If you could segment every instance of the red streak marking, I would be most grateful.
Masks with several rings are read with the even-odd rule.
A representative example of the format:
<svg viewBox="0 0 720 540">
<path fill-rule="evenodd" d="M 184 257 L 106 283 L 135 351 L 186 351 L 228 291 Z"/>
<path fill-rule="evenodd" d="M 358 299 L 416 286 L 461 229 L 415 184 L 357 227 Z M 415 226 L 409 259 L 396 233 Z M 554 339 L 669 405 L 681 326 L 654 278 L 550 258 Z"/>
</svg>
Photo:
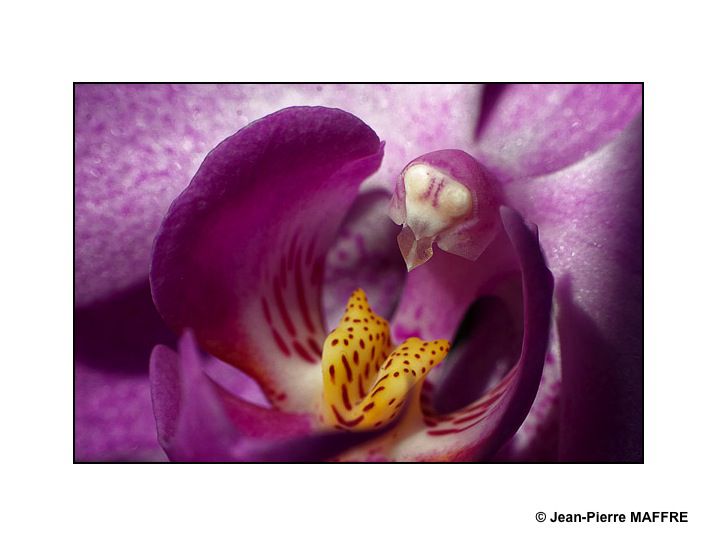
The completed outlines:
<svg viewBox="0 0 720 540">
<path fill-rule="evenodd" d="M 335 367 L 334 365 L 330 365 L 329 370 L 330 378 L 331 376 L 331 380 L 334 384 L 335 380 Z"/>
<path fill-rule="evenodd" d="M 389 377 L 389 374 L 387 374 L 382 377 L 382 378 L 378 380 L 376 384 L 378 384 L 384 380 Z"/>
<path fill-rule="evenodd" d="M 345 407 L 348 411 L 352 409 L 349 399 L 346 385 L 344 383 L 341 388 L 342 392 L 342 395 L 343 403 Z"/>
<path fill-rule="evenodd" d="M 276 303 L 280 312 L 283 322 L 288 331 L 293 337 L 297 334 L 294 326 L 290 318 L 284 303 L 280 288 L 280 284 L 277 276 L 273 281 L 273 286 Z"/>
<path fill-rule="evenodd" d="M 367 379 L 369 376 L 369 369 L 370 365 L 368 362 L 365 366 L 364 375 Z"/>
<path fill-rule="evenodd" d="M 365 415 L 362 415 L 352 421 L 348 421 L 343 418 L 336 409 L 335 406 L 332 406 L 332 409 L 338 422 L 345 426 L 352 427 L 360 423 L 363 419 Z"/>
<path fill-rule="evenodd" d="M 359 394 L 362 398 L 366 393 L 362 383 L 362 380 L 359 376 L 358 381 L 358 388 Z"/>
<path fill-rule="evenodd" d="M 478 412 L 474 414 L 468 416 L 462 417 L 452 421 L 453 424 L 461 424 L 469 420 L 472 420 L 479 417 L 484 416 L 487 411 L 487 409 L 483 409 Z"/>
<path fill-rule="evenodd" d="M 316 286 L 320 284 L 322 276 L 323 263 L 322 259 L 318 258 L 315 262 L 313 266 L 310 280 L 311 284 Z"/>
<path fill-rule="evenodd" d="M 347 377 L 349 382 L 352 382 L 353 378 L 352 370 L 351 369 L 347 359 L 344 354 L 343 356 L 342 354 L 342 361 L 346 371 Z"/>
<path fill-rule="evenodd" d="M 372 409 L 375 405 L 374 402 L 371 402 L 362 409 L 366 412 Z"/>
<path fill-rule="evenodd" d="M 299 261 L 295 270 L 295 283 L 299 305 L 305 325 L 309 332 L 313 334 L 316 332 L 310 316 L 304 292 L 304 288 Z"/>
<path fill-rule="evenodd" d="M 302 345 L 296 341 L 293 341 L 293 347 L 295 350 L 303 359 L 312 364 L 316 364 L 316 359 L 312 357 Z"/>
<path fill-rule="evenodd" d="M 272 321 L 268 305 L 266 300 L 263 296 L 262 301 L 262 307 L 264 315 L 266 321 L 269 326 L 272 326 Z"/>
<path fill-rule="evenodd" d="M 307 342 L 310 348 L 318 357 L 322 357 L 322 351 L 321 349 L 315 340 L 311 337 L 312 338 L 308 338 Z"/>
<path fill-rule="evenodd" d="M 430 427 L 434 427 L 438 424 L 434 421 L 427 418 L 425 418 L 424 421 L 425 424 Z"/>
<path fill-rule="evenodd" d="M 289 253 L 288 258 L 288 269 L 290 272 L 293 268 L 293 261 L 295 257 L 295 251 L 298 238 L 298 232 L 296 232 L 291 241 L 288 253 Z M 300 257 L 298 256 L 295 266 L 299 266 L 300 261 Z"/>
<path fill-rule="evenodd" d="M 287 396 L 286 395 L 284 392 L 280 394 L 277 397 L 278 400 L 281 401 L 285 400 Z"/>
<path fill-rule="evenodd" d="M 449 429 L 441 430 L 431 430 L 427 431 L 427 435 L 437 436 L 451 434 L 455 433 L 459 433 L 466 430 L 471 428 L 481 422 L 482 422 L 482 419 L 467 426 L 460 428 Z"/>
<path fill-rule="evenodd" d="M 492 404 L 498 400 L 503 394 L 502 392 L 494 395 L 491 394 L 487 397 L 483 398 L 477 403 L 471 406 L 464 409 L 463 412 L 470 412 L 478 409 L 482 407 L 485 407 Z"/>
<path fill-rule="evenodd" d="M 379 386 L 381 387 L 376 388 L 371 395 L 371 397 L 373 397 L 378 393 L 385 389 L 385 387 L 383 386 Z"/>
<path fill-rule="evenodd" d="M 305 263 L 308 267 L 310 265 L 312 260 L 312 256 L 314 252 L 315 245 L 317 238 L 318 237 L 313 237 L 311 240 L 310 244 L 308 246 L 305 259 Z"/>
<path fill-rule="evenodd" d="M 287 263 L 285 255 L 281 258 L 280 270 L 280 274 L 281 284 L 283 289 L 286 288 L 287 282 Z"/>
<path fill-rule="evenodd" d="M 273 337 L 278 347 L 286 356 L 290 356 L 291 352 L 277 331 L 273 328 L 271 328 Z"/>
<path fill-rule="evenodd" d="M 359 365 L 359 356 L 357 351 L 354 351 L 353 354 L 353 362 L 356 364 L 354 365 Z"/>
</svg>

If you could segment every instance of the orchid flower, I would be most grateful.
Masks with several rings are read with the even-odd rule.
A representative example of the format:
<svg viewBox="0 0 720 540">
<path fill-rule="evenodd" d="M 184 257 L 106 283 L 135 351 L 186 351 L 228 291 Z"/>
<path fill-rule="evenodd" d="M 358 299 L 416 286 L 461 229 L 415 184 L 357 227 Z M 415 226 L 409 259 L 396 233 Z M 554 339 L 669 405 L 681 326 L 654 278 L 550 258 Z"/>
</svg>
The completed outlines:
<svg viewBox="0 0 720 540">
<path fill-rule="evenodd" d="M 156 234 L 150 277 L 154 302 L 167 325 L 181 335 L 177 348 L 157 321 L 145 325 L 159 342 L 150 360 L 150 382 L 158 441 L 172 460 L 391 460 L 562 459 L 637 460 L 640 455 L 638 420 L 640 281 L 638 198 L 641 189 L 640 92 L 638 86 L 537 86 L 486 87 L 478 100 L 467 88 L 435 110 L 449 121 L 414 114 L 401 138 L 391 128 L 385 145 L 362 116 L 322 106 L 283 107 L 229 136 L 207 155 L 187 189 L 175 199 Z M 142 251 L 130 252 L 139 264 L 107 269 L 113 279 L 89 279 L 78 300 L 83 304 L 141 276 Z M 112 165 L 95 153 L 90 175 L 103 176 Z M 100 133 L 91 112 L 80 134 Z M 469 131 L 461 126 L 477 109 L 481 112 Z M 88 327 L 99 308 L 85 308 Z M 143 155 L 132 151 L 136 168 L 142 168 Z M 553 280 L 548 265 L 555 277 L 555 313 L 552 317 Z M 153 157 L 164 143 L 149 142 Z"/>
</svg>

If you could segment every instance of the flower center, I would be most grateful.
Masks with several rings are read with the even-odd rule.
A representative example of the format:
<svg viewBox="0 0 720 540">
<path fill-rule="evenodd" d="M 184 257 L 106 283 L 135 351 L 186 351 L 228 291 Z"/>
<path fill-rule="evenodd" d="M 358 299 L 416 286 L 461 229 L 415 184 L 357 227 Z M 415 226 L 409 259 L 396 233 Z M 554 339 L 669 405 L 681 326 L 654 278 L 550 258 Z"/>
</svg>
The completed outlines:
<svg viewBox="0 0 720 540">
<path fill-rule="evenodd" d="M 323 389 L 324 405 L 323 418 L 326 423 L 341 429 L 360 429 L 377 428 L 391 421 L 396 417 L 413 387 L 422 382 L 431 369 L 440 363 L 448 353 L 450 344 L 447 340 L 425 341 L 413 336 L 394 348 L 391 341 L 388 321 L 373 312 L 368 303 L 364 291 L 356 289 L 348 300 L 345 312 L 337 328 L 331 331 L 324 343 L 322 354 Z"/>
</svg>

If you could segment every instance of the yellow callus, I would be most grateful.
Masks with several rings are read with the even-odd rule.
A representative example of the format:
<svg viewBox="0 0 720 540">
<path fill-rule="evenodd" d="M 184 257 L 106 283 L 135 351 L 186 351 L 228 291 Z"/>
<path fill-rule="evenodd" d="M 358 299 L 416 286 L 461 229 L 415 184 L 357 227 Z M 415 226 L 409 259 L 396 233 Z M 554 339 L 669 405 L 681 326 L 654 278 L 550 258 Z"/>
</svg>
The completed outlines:
<svg viewBox="0 0 720 540">
<path fill-rule="evenodd" d="M 396 347 L 392 346 L 388 322 L 371 310 L 364 291 L 356 289 L 348 301 L 345 312 L 337 328 L 330 332 L 323 346 L 322 359 L 324 419 L 327 424 L 343 429 L 369 429 L 378 428 L 392 421 L 402 408 L 411 389 L 422 381 L 432 368 L 442 362 L 449 350 L 450 344 L 447 340 L 424 341 L 418 338 L 409 338 Z"/>
</svg>

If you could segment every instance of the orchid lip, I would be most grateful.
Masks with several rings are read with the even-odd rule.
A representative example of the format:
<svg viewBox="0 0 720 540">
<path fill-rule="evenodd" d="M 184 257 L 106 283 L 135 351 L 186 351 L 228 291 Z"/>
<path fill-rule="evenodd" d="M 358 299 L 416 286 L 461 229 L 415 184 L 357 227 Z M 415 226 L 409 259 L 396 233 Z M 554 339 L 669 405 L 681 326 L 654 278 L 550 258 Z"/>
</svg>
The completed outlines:
<svg viewBox="0 0 720 540">
<path fill-rule="evenodd" d="M 374 429 L 386 426 L 400 414 L 413 389 L 421 384 L 432 369 L 441 363 L 447 354 L 450 346 L 446 340 L 424 341 L 416 337 L 409 338 L 396 347 L 392 346 L 388 322 L 372 311 L 364 291 L 356 289 L 348 300 L 346 311 L 337 328 L 330 332 L 324 344 L 322 358 L 324 410 L 323 415 L 324 422 L 339 429 L 353 430 Z"/>
</svg>

